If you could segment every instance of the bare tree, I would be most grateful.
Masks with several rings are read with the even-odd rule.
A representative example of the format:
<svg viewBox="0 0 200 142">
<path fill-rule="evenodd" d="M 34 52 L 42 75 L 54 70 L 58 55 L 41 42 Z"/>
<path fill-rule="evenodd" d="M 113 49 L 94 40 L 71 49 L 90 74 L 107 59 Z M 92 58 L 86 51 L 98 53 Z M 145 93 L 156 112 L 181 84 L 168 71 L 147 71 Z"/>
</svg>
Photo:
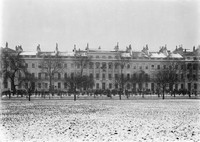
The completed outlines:
<svg viewBox="0 0 200 142">
<path fill-rule="evenodd" d="M 74 53 L 74 57 L 73 62 L 75 66 L 75 70 L 73 74 L 74 75 L 69 76 L 66 78 L 65 79 L 66 82 L 71 89 L 71 90 L 74 94 L 74 101 L 76 101 L 76 97 L 77 89 L 78 87 L 82 92 L 83 87 L 85 87 L 87 88 L 92 85 L 93 87 L 94 83 L 94 79 L 83 73 L 85 68 L 86 69 L 87 69 L 89 62 L 90 64 L 91 58 L 92 57 L 88 57 L 85 51 L 77 50 L 76 51 L 76 46 L 74 46 L 74 50 L 73 50 L 75 54 Z"/>
<path fill-rule="evenodd" d="M 136 84 L 137 83 L 139 87 L 139 92 L 142 92 L 142 97 L 144 97 L 144 93 L 145 91 L 143 85 L 144 87 L 144 83 L 146 83 L 150 81 L 150 77 L 147 75 L 149 74 L 147 74 L 142 70 L 140 70 L 140 71 L 133 74 L 131 78 L 132 79 L 130 79 L 132 84 Z"/>
<path fill-rule="evenodd" d="M 115 65 L 118 69 L 118 76 L 119 77 L 115 78 L 115 83 L 117 83 L 118 84 L 120 88 L 119 98 L 121 101 L 121 96 L 124 91 L 125 88 L 124 87 L 128 80 L 124 75 L 124 73 L 123 75 L 126 66 L 130 61 L 131 57 L 129 53 L 129 50 L 131 50 L 131 46 L 130 44 L 128 48 L 127 46 L 127 51 L 125 52 L 117 50 L 119 49 L 118 47 L 118 43 L 116 47 L 115 46 L 116 54 L 116 58 Z"/>
<path fill-rule="evenodd" d="M 155 81 L 158 85 L 158 87 L 162 89 L 163 96 L 163 100 L 165 98 L 164 93 L 165 95 L 165 91 L 167 91 L 167 87 L 169 86 L 169 90 L 172 92 L 173 91 L 173 87 L 176 82 L 178 82 L 179 78 L 178 80 L 178 73 L 177 75 L 178 69 L 178 65 L 177 67 L 178 63 L 176 62 L 171 61 L 173 62 L 168 62 L 168 63 L 164 65 L 163 69 L 158 69 L 160 70 L 155 73 Z"/>
<path fill-rule="evenodd" d="M 8 80 L 11 82 L 11 89 L 13 92 L 14 95 L 16 92 L 16 86 L 18 86 L 20 81 L 20 74 L 26 71 L 27 69 L 24 59 L 20 55 L 21 52 L 16 52 L 9 50 L 10 49 L 6 47 L 2 52 L 2 59 L 3 69 L 2 70 L 3 74 L 3 81 L 4 85 Z M 20 46 L 16 46 L 17 49 L 22 47 Z M 9 98 L 11 97 L 9 94 Z"/>
<path fill-rule="evenodd" d="M 35 83 L 37 79 L 33 76 L 32 75 L 32 74 L 26 71 L 26 73 L 25 71 L 22 77 L 21 76 L 21 80 L 20 84 L 22 84 L 26 90 L 28 94 L 28 97 L 29 101 L 30 101 L 32 93 L 33 93 L 35 89 L 33 83 Z"/>
<path fill-rule="evenodd" d="M 54 86 L 52 86 L 52 83 L 54 79 L 54 74 L 56 73 L 60 73 L 64 71 L 64 65 L 63 67 L 64 61 L 64 60 L 60 55 L 59 57 L 59 53 L 54 55 L 53 55 L 50 53 L 46 53 L 42 55 L 43 57 L 43 58 L 40 62 L 41 72 L 46 74 L 49 80 L 49 92 L 52 93 Z M 49 97 L 50 99 L 50 95 L 49 93 Z"/>
</svg>

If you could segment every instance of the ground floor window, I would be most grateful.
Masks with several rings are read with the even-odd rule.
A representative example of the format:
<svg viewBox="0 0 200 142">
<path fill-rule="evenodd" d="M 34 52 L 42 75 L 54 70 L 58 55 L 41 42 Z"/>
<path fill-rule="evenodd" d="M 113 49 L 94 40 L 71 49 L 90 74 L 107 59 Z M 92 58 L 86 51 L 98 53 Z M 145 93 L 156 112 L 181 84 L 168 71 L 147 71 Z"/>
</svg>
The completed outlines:
<svg viewBox="0 0 200 142">
<path fill-rule="evenodd" d="M 116 83 L 115 85 L 115 89 L 118 89 L 118 84 Z"/>
<path fill-rule="evenodd" d="M 178 84 L 175 84 L 175 89 L 178 90 Z"/>
<path fill-rule="evenodd" d="M 112 83 L 109 83 L 109 89 L 112 89 Z"/>
<path fill-rule="evenodd" d="M 8 82 L 5 82 L 4 84 L 4 88 L 8 88 Z"/>
<path fill-rule="evenodd" d="M 67 83 L 65 81 L 64 86 L 64 88 L 67 89 Z"/>
<path fill-rule="evenodd" d="M 99 83 L 96 83 L 96 89 L 99 89 Z"/>
<path fill-rule="evenodd" d="M 194 89 L 197 89 L 197 85 L 198 84 L 194 83 Z"/>
<path fill-rule="evenodd" d="M 58 83 L 58 89 L 62 88 L 61 87 L 61 83 L 59 81 Z"/>
<path fill-rule="evenodd" d="M 102 89 L 105 89 L 105 83 L 102 83 Z"/>
<path fill-rule="evenodd" d="M 41 83 L 38 83 L 38 87 L 40 90 L 41 86 Z"/>
<path fill-rule="evenodd" d="M 181 89 L 185 88 L 184 87 L 183 83 L 182 85 L 181 83 Z"/>
</svg>

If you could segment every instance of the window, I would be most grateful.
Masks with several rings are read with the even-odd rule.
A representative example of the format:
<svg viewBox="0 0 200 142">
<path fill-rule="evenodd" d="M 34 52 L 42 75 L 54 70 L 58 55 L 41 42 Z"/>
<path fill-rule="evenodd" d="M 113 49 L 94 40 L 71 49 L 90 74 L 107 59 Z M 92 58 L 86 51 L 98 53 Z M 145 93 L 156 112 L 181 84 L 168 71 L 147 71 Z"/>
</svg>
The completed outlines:
<svg viewBox="0 0 200 142">
<path fill-rule="evenodd" d="M 118 89 L 118 84 L 116 83 L 115 85 L 115 89 Z"/>
<path fill-rule="evenodd" d="M 166 69 L 166 65 L 165 66 L 164 64 L 163 69 Z"/>
<path fill-rule="evenodd" d="M 65 80 L 67 77 L 67 73 L 64 74 Z"/>
<path fill-rule="evenodd" d="M 67 63 L 65 63 L 64 66 L 64 68 L 67 68 Z"/>
<path fill-rule="evenodd" d="M 184 65 L 181 65 L 181 70 L 185 69 L 184 68 Z"/>
<path fill-rule="evenodd" d="M 41 83 L 38 83 L 38 87 L 40 90 L 41 86 Z"/>
<path fill-rule="evenodd" d="M 112 56 L 107 57 L 110 59 L 112 59 Z"/>
<path fill-rule="evenodd" d="M 146 66 L 146 69 L 148 69 L 148 66 Z"/>
<path fill-rule="evenodd" d="M 183 83 L 182 85 L 181 83 L 181 89 L 185 88 L 184 87 Z"/>
<path fill-rule="evenodd" d="M 129 81 L 130 77 L 130 74 L 127 74 L 127 78 Z"/>
<path fill-rule="evenodd" d="M 118 69 L 118 64 L 115 64 L 115 69 Z"/>
<path fill-rule="evenodd" d="M 38 73 L 38 78 L 41 79 L 41 73 Z"/>
<path fill-rule="evenodd" d="M 35 68 L 35 64 L 33 62 L 32 64 L 32 68 Z"/>
<path fill-rule="evenodd" d="M 109 83 L 109 89 L 112 89 L 112 83 Z"/>
<path fill-rule="evenodd" d="M 178 84 L 175 84 L 175 89 L 178 90 Z"/>
<path fill-rule="evenodd" d="M 178 74 L 176 74 L 175 77 L 176 81 L 178 78 Z"/>
<path fill-rule="evenodd" d="M 141 69 L 142 69 L 142 66 L 138 67 Z"/>
<path fill-rule="evenodd" d="M 130 84 L 128 83 L 127 85 L 127 89 L 130 89 Z"/>
<path fill-rule="evenodd" d="M 59 81 L 58 83 L 58 89 L 62 88 L 61 87 L 61 83 Z"/>
<path fill-rule="evenodd" d="M 182 75 L 181 73 L 181 79 L 185 78 L 184 77 L 183 73 Z"/>
<path fill-rule="evenodd" d="M 103 73 L 102 75 L 102 79 L 105 79 L 105 74 Z"/>
<path fill-rule="evenodd" d="M 197 80 L 196 76 L 197 75 L 193 74 L 193 80 Z"/>
<path fill-rule="evenodd" d="M 188 64 L 187 65 L 187 69 L 190 69 L 192 65 L 190 63 Z"/>
<path fill-rule="evenodd" d="M 71 78 L 74 78 L 74 73 L 71 73 Z"/>
<path fill-rule="evenodd" d="M 154 65 L 151 65 L 151 68 L 154 69 Z"/>
<path fill-rule="evenodd" d="M 197 64 L 193 64 L 193 70 L 197 70 L 197 66 L 199 66 Z"/>
<path fill-rule="evenodd" d="M 4 84 L 4 88 L 8 88 L 8 83 L 7 80 Z"/>
<path fill-rule="evenodd" d="M 175 69 L 178 69 L 178 65 L 175 65 Z"/>
<path fill-rule="evenodd" d="M 107 66 L 106 63 L 102 63 L 102 67 L 101 67 L 103 71 L 106 71 Z"/>
<path fill-rule="evenodd" d="M 145 84 L 146 88 L 148 88 L 148 83 Z"/>
<path fill-rule="evenodd" d="M 92 79 L 93 78 L 93 74 L 91 72 L 90 74 L 90 78 Z"/>
<path fill-rule="evenodd" d="M 102 85 L 102 89 L 105 89 L 106 84 L 103 82 Z"/>
<path fill-rule="evenodd" d="M 194 88 L 196 91 L 197 87 L 197 84 L 195 82 L 194 84 Z"/>
<path fill-rule="evenodd" d="M 35 77 L 35 73 L 32 73 L 32 77 Z"/>
<path fill-rule="evenodd" d="M 48 78 L 48 74 L 46 72 L 45 74 L 45 79 L 47 79 Z"/>
<path fill-rule="evenodd" d="M 136 69 L 138 67 L 134 66 L 133 68 Z"/>
<path fill-rule="evenodd" d="M 64 88 L 67 89 L 67 82 L 64 83 Z"/>
<path fill-rule="evenodd" d="M 98 62 L 96 62 L 96 69 L 99 69 L 100 67 L 100 63 Z"/>
<path fill-rule="evenodd" d="M 41 68 L 41 65 L 39 63 L 38 68 Z"/>
<path fill-rule="evenodd" d="M 99 79 L 99 73 L 96 73 L 96 79 Z"/>
<path fill-rule="evenodd" d="M 189 79 L 190 78 L 190 74 L 187 74 L 187 78 Z"/>
<path fill-rule="evenodd" d="M 112 74 L 109 74 L 109 78 L 111 81 L 112 77 Z"/>
<path fill-rule="evenodd" d="M 118 74 L 115 74 L 115 79 L 118 79 Z"/>
<path fill-rule="evenodd" d="M 96 56 L 96 58 L 99 58 L 99 56 Z"/>
<path fill-rule="evenodd" d="M 160 69 L 160 65 L 157 65 L 157 69 Z"/>
<path fill-rule="evenodd" d="M 193 57 L 193 60 L 197 60 L 197 57 Z"/>
<path fill-rule="evenodd" d="M 71 64 L 71 68 L 74 68 L 74 64 L 72 62 Z"/>
<path fill-rule="evenodd" d="M 149 79 L 149 75 L 147 74 L 145 74 L 145 80 L 148 81 Z"/>
<path fill-rule="evenodd" d="M 91 61 L 89 64 L 89 68 L 92 69 L 93 69 L 93 63 Z"/>
<path fill-rule="evenodd" d="M 48 83 L 45 83 L 45 87 L 47 90 L 48 86 Z"/>
<path fill-rule="evenodd" d="M 112 69 L 112 64 L 110 63 L 109 65 L 109 69 Z"/>
<path fill-rule="evenodd" d="M 130 65 L 128 63 L 127 68 L 128 69 L 130 69 Z"/>
<path fill-rule="evenodd" d="M 61 79 L 61 75 L 62 74 L 58 73 L 58 79 Z"/>
<path fill-rule="evenodd" d="M 99 89 L 99 83 L 96 83 L 96 89 Z"/>
<path fill-rule="evenodd" d="M 25 63 L 26 68 L 28 68 L 28 63 Z"/>
</svg>

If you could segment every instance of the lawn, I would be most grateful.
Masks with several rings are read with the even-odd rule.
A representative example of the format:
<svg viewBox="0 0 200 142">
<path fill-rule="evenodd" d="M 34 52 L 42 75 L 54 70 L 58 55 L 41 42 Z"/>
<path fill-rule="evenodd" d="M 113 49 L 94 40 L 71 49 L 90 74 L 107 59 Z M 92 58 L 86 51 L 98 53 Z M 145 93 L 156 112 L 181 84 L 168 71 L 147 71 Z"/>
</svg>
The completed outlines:
<svg viewBox="0 0 200 142">
<path fill-rule="evenodd" d="M 21 141 L 29 142 L 36 141 L 46 142 L 80 141 L 134 141 L 138 142 L 142 141 L 153 142 L 172 141 L 189 142 L 200 141 L 200 100 L 179 99 L 175 100 L 168 100 L 93 100 L 79 100 L 75 102 L 71 100 L 35 100 L 31 101 L 23 100 L 1 100 L 1 110 L 0 141 L 4 142 Z"/>
</svg>

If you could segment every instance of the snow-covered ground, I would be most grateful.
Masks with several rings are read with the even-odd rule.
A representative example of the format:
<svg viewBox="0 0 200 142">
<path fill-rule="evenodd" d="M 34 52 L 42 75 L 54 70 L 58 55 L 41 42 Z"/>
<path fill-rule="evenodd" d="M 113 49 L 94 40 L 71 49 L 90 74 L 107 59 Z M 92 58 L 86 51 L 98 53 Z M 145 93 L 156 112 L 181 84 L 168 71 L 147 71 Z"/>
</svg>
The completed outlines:
<svg viewBox="0 0 200 142">
<path fill-rule="evenodd" d="M 200 141 L 200 100 L 188 100 L 184 99 L 185 100 L 109 100 L 80 100 L 75 102 L 71 100 L 36 100 L 29 102 L 25 100 L 21 101 L 17 100 L 18 101 L 1 101 L 1 112 L 0 141 L 4 142 L 17 141 L 34 142 L 38 141 L 45 142 L 49 142 L 86 141 L 131 141 L 142 142 L 140 141 L 153 142 L 173 141 L 188 142 L 196 142 Z"/>
</svg>

